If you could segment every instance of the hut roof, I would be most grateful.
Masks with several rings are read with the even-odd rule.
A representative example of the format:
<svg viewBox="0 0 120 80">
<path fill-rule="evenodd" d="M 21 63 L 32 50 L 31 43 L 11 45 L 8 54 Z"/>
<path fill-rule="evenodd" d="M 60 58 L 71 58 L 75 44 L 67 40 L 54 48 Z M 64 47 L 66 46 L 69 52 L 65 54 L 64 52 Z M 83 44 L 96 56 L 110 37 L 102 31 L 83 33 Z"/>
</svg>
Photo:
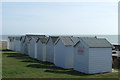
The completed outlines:
<svg viewBox="0 0 120 80">
<path fill-rule="evenodd" d="M 58 38 L 61 39 L 64 45 L 67 46 L 72 46 L 74 43 L 74 41 L 75 43 L 78 38 L 77 37 L 67 36 L 62 36 Z M 55 43 L 57 44 L 57 43 L 59 40 Z"/>
<path fill-rule="evenodd" d="M 101 38 L 91 37 L 81 37 L 78 39 L 80 39 L 87 45 L 89 46 L 87 47 L 96 48 L 105 48 L 112 47 L 111 43 L 106 40 L 105 38 Z M 78 40 L 78 42 L 79 42 L 79 41 Z M 76 44 L 77 44 L 77 43 L 76 42 Z"/>
</svg>

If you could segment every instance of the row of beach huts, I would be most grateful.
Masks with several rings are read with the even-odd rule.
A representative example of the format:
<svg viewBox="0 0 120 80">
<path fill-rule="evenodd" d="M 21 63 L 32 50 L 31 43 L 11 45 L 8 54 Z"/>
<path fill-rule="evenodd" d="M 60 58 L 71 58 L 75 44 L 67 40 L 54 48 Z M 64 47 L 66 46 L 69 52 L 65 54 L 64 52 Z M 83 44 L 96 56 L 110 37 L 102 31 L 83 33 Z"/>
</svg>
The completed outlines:
<svg viewBox="0 0 120 80">
<path fill-rule="evenodd" d="M 94 74 L 98 73 L 111 72 L 112 70 L 112 46 L 105 38 L 89 37 L 83 37 L 65 36 L 53 36 L 39 35 L 35 35 L 27 34 L 23 36 L 9 36 L 8 39 L 8 48 L 9 50 L 18 51 L 22 53 L 20 54 L 24 54 L 41 61 L 45 61 L 53 63 L 57 66 L 62 68 L 67 69 L 73 68 L 74 70 L 88 74 Z"/>
</svg>

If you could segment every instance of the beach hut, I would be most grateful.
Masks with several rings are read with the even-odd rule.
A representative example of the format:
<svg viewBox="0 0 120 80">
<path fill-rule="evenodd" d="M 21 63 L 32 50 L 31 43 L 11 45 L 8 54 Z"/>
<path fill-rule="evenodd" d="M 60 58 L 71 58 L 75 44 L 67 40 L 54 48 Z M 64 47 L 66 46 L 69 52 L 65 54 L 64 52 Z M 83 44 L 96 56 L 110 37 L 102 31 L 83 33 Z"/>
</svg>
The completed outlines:
<svg viewBox="0 0 120 80">
<path fill-rule="evenodd" d="M 41 61 L 46 61 L 46 44 L 48 37 L 39 37 L 37 41 L 37 59 Z"/>
<path fill-rule="evenodd" d="M 30 45 L 29 46 L 30 50 L 29 48 L 30 55 L 28 55 L 32 58 L 36 58 L 36 49 L 35 51 L 36 47 L 36 42 L 38 38 L 39 37 L 32 36 L 30 40 Z"/>
<path fill-rule="evenodd" d="M 30 55 L 29 56 L 33 58 L 37 58 L 37 43 L 36 43 L 39 37 L 45 37 L 45 35 L 32 35 L 30 36 L 31 38 L 29 42 L 29 49 Z"/>
<path fill-rule="evenodd" d="M 16 36 L 15 38 L 14 36 L 14 51 L 19 51 L 20 53 L 21 49 L 21 47 L 20 49 L 21 45 L 20 36 Z"/>
<path fill-rule="evenodd" d="M 8 46 L 7 46 L 9 50 L 13 49 L 11 48 L 12 46 L 11 41 L 11 37 L 9 35 L 8 40 Z"/>
<path fill-rule="evenodd" d="M 105 39 L 101 39 L 94 37 L 82 37 L 73 45 L 74 49 L 74 70 L 88 74 L 93 74 L 97 73 L 110 72 L 112 71 L 112 45 Z"/>
<path fill-rule="evenodd" d="M 8 39 L 8 48 L 9 50 L 13 50 L 14 52 L 14 37 L 13 36 L 9 36 Z"/>
<path fill-rule="evenodd" d="M 55 42 L 58 38 L 58 36 L 50 36 L 47 41 L 46 44 L 46 61 L 53 63 L 54 63 L 54 44 Z"/>
<path fill-rule="evenodd" d="M 20 41 L 20 50 L 21 54 L 24 54 L 24 44 L 25 36 L 21 36 Z"/>
<path fill-rule="evenodd" d="M 55 42 L 55 62 L 54 62 L 56 66 L 61 67 L 66 69 L 73 68 L 73 49 L 72 44 L 73 46 L 74 42 L 76 42 L 78 38 L 77 37 L 63 36 L 62 37 L 58 37 L 60 38 L 56 40 L 58 41 Z"/>
<path fill-rule="evenodd" d="M 22 45 L 23 43 L 23 49 L 22 47 L 23 51 L 23 54 L 28 55 L 29 55 L 29 42 L 31 38 L 29 35 L 25 35 L 27 36 L 23 37 L 23 41 Z"/>
</svg>

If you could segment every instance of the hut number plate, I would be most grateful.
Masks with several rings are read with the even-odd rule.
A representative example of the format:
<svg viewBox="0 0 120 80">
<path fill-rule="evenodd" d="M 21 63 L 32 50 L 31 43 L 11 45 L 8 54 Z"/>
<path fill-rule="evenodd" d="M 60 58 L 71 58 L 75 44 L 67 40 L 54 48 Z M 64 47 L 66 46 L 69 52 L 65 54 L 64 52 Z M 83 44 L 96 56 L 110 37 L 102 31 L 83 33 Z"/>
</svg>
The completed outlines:
<svg viewBox="0 0 120 80">
<path fill-rule="evenodd" d="M 84 47 L 80 47 L 79 45 L 77 52 L 80 54 L 83 54 L 84 50 Z"/>
</svg>

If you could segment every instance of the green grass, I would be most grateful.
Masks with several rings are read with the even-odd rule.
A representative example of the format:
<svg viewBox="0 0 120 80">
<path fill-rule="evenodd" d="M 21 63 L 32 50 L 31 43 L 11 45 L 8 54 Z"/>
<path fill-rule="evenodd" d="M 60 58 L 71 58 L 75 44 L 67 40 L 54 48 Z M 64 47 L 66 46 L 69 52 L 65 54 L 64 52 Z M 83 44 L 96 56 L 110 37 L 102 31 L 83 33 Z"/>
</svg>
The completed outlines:
<svg viewBox="0 0 120 80">
<path fill-rule="evenodd" d="M 20 54 L 21 53 L 10 51 L 3 51 L 2 56 L 2 77 L 5 78 L 118 78 L 118 74 L 117 72 L 111 73 L 113 72 L 109 73 L 103 73 L 99 74 L 89 75 L 83 73 L 77 72 L 79 71 L 75 71 L 72 69 L 65 69 L 58 67 L 57 68 L 54 64 L 46 62 L 39 61 L 28 57 L 28 56 Z"/>
</svg>

